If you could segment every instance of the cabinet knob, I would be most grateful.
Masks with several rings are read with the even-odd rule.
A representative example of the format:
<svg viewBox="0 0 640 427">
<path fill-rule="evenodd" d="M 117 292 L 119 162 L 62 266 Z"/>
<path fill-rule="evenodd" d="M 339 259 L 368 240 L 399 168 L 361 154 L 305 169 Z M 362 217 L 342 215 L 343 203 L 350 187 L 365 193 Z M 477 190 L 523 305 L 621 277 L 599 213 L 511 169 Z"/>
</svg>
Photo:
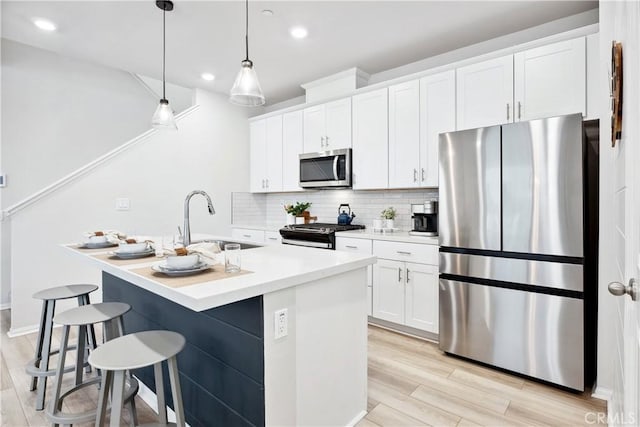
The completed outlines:
<svg viewBox="0 0 640 427">
<path fill-rule="evenodd" d="M 638 296 L 638 289 L 636 281 L 633 278 L 629 280 L 629 284 L 625 285 L 619 282 L 612 282 L 608 284 L 608 289 L 611 294 L 615 296 L 622 296 L 627 294 L 631 297 L 632 301 L 636 301 Z"/>
</svg>

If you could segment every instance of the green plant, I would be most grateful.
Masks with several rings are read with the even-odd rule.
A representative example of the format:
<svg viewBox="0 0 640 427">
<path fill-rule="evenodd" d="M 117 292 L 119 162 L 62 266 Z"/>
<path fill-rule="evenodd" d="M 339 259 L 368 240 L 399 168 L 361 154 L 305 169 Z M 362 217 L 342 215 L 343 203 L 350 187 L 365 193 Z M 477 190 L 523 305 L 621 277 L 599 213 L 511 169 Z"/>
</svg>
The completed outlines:
<svg viewBox="0 0 640 427">
<path fill-rule="evenodd" d="M 396 214 L 396 210 L 392 207 L 388 207 L 381 212 L 381 218 L 386 219 L 392 220 L 395 218 Z"/>
<path fill-rule="evenodd" d="M 311 203 L 307 202 L 296 202 L 296 204 L 294 205 L 285 205 L 284 208 L 287 213 L 290 214 L 297 216 L 301 216 L 311 205 Z"/>
</svg>

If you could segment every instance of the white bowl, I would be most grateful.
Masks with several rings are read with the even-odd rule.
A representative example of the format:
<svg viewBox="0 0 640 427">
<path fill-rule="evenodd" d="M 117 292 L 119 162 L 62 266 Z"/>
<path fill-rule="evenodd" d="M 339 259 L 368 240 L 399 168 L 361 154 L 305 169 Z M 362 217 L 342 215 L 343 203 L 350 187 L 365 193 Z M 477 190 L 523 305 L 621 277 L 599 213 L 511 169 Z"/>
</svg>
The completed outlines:
<svg viewBox="0 0 640 427">
<path fill-rule="evenodd" d="M 177 256 L 168 256 L 166 260 L 166 264 L 168 268 L 175 269 L 186 269 L 194 266 L 198 263 L 200 259 L 198 254 L 191 254 L 193 255 Z"/>
<path fill-rule="evenodd" d="M 148 246 L 147 242 L 144 242 L 140 243 L 120 243 L 119 246 L 118 252 L 123 253 L 134 253 L 143 252 L 147 250 Z"/>
<path fill-rule="evenodd" d="M 107 237 L 105 236 L 90 236 L 88 240 L 89 240 L 89 242 L 93 244 L 106 243 L 107 241 Z"/>
</svg>

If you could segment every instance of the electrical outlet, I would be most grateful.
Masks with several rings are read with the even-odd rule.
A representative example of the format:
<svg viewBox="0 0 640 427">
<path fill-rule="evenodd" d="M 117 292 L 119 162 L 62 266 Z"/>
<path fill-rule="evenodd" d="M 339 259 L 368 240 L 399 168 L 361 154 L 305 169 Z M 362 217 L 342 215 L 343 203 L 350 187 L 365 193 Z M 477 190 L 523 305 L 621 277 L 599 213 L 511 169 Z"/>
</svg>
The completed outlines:
<svg viewBox="0 0 640 427">
<path fill-rule="evenodd" d="M 128 198 L 117 198 L 116 201 L 116 210 L 121 211 L 128 211 L 130 208 L 130 199 Z"/>
<path fill-rule="evenodd" d="M 283 309 L 279 310 L 274 313 L 274 338 L 277 339 L 284 337 L 288 335 L 288 308 Z"/>
</svg>

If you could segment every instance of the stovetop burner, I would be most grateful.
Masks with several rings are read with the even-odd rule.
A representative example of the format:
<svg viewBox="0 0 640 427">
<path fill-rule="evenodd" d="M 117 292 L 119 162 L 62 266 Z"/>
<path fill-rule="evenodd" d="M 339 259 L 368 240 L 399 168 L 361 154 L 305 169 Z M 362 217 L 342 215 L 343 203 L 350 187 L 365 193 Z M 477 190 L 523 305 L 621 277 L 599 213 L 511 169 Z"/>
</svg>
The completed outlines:
<svg viewBox="0 0 640 427">
<path fill-rule="evenodd" d="M 345 231 L 363 229 L 366 227 L 363 225 L 347 225 L 327 223 L 312 223 L 310 224 L 302 224 L 288 225 L 284 227 L 290 230 L 300 231 L 319 232 L 324 232 L 328 233 L 340 231 Z"/>
</svg>

